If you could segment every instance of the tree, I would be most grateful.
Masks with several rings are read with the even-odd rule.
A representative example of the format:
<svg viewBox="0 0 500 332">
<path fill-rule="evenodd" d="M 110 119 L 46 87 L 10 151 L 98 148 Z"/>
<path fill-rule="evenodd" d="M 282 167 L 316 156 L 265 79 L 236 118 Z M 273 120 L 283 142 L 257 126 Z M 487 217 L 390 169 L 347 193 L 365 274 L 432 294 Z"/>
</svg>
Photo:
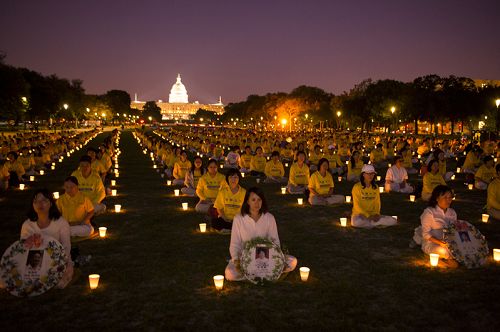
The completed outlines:
<svg viewBox="0 0 500 332">
<path fill-rule="evenodd" d="M 104 97 L 109 109 L 113 115 L 119 114 L 130 113 L 130 108 L 131 100 L 130 96 L 126 91 L 118 90 L 111 90 L 106 93 Z"/>
<path fill-rule="evenodd" d="M 161 112 L 161 108 L 154 102 L 156 101 L 150 101 L 146 102 L 143 108 L 142 114 L 144 118 L 147 118 L 152 117 L 155 121 L 160 122 L 162 118 Z"/>
<path fill-rule="evenodd" d="M 0 117 L 9 120 L 14 120 L 16 125 L 23 120 L 25 115 L 29 108 L 29 89 L 28 85 L 19 69 L 6 65 L 0 64 Z"/>
</svg>

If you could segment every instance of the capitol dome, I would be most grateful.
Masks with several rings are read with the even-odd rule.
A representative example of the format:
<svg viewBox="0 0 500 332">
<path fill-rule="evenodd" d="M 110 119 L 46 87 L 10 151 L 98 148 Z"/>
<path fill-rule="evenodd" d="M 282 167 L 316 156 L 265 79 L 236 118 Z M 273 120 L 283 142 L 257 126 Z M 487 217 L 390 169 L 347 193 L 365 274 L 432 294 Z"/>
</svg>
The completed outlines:
<svg viewBox="0 0 500 332">
<path fill-rule="evenodd" d="M 172 86 L 169 96 L 169 103 L 188 103 L 188 96 L 187 91 L 184 85 L 181 81 L 181 77 L 180 74 L 178 74 L 176 83 Z"/>
</svg>

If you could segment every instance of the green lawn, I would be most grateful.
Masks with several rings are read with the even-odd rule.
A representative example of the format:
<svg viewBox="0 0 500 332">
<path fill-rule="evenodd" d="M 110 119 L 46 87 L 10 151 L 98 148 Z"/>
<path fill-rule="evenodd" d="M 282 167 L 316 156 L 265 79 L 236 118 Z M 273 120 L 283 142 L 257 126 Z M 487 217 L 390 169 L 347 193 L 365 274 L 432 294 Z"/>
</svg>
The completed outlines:
<svg viewBox="0 0 500 332">
<path fill-rule="evenodd" d="M 310 331 L 341 330 L 499 330 L 500 266 L 492 262 L 486 267 L 479 270 L 430 268 L 427 257 L 418 249 L 409 249 L 408 244 L 425 206 L 422 202 L 410 203 L 406 195 L 382 194 L 382 214 L 399 215 L 400 225 L 385 229 L 363 230 L 339 227 L 338 217 L 350 214 L 350 205 L 322 207 L 296 206 L 296 196 L 280 195 L 280 185 L 262 184 L 278 225 L 281 242 L 299 260 L 299 266 L 311 267 L 310 279 L 306 284 L 300 281 L 298 270 L 291 273 L 282 282 L 260 286 L 242 282 L 235 283 L 225 282 L 223 291 L 217 292 L 213 286 L 212 275 L 223 274 L 228 254 L 230 236 L 213 233 L 203 234 L 197 232 L 197 225 L 203 218 L 192 209 L 198 199 L 173 197 L 173 188 L 167 187 L 153 167 L 149 156 L 144 155 L 130 132 L 124 132 L 121 139 L 120 174 L 117 197 L 106 198 L 108 208 L 119 202 L 125 210 L 122 214 L 108 213 L 96 219 L 97 224 L 108 227 L 109 238 L 88 240 L 78 244 L 82 253 L 93 255 L 90 263 L 82 267 L 78 278 L 65 290 L 53 290 L 34 298 L 17 298 L 4 291 L 0 292 L 0 330 L 52 329 L 65 330 L 221 330 L 248 331 L 298 329 Z M 487 237 L 490 247 L 500 247 L 500 226 L 496 220 L 484 225 L 480 220 L 487 193 L 466 190 L 461 175 L 452 184 L 459 196 L 453 206 L 461 219 L 470 220 Z M 10 191 L 7 200 L 0 203 L 1 216 L 0 251 L 4 250 L 18 238 L 32 191 Z M 37 185 L 60 191 L 63 179 L 77 166 L 77 160 L 83 152 L 79 151 L 59 164 L 57 170 L 39 179 Z M 99 289 L 89 291 L 87 276 L 90 272 L 102 275 Z M 347 195 L 353 185 L 344 181 L 336 185 L 336 192 Z M 255 186 L 255 178 L 243 178 L 243 187 Z M 184 212 L 180 207 L 183 201 L 189 202 L 191 210 Z M 97 137 L 91 145 L 101 142 L 107 133 Z"/>
</svg>

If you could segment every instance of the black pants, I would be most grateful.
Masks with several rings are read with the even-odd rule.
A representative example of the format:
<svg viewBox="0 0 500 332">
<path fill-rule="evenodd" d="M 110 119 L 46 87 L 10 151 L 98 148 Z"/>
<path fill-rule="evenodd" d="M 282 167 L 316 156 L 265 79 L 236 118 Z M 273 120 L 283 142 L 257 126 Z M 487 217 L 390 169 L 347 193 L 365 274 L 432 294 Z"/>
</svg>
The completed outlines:
<svg viewBox="0 0 500 332">
<path fill-rule="evenodd" d="M 213 218 L 211 221 L 211 227 L 217 230 L 228 229 L 232 229 L 232 222 L 228 222 L 223 219 L 224 218 L 218 217 L 217 218 Z"/>
</svg>

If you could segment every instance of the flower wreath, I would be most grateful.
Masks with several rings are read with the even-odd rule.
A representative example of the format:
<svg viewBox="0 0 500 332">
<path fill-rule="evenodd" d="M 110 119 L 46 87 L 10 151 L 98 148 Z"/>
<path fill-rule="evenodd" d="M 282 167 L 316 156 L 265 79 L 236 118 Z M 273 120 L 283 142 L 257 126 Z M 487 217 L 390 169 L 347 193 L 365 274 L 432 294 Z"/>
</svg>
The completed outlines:
<svg viewBox="0 0 500 332">
<path fill-rule="evenodd" d="M 468 268 L 477 268 L 483 266 L 487 261 L 489 251 L 487 242 L 485 238 L 476 227 L 465 221 L 452 222 L 447 228 L 444 229 L 444 240 L 447 242 L 449 251 L 454 259 Z M 456 232 L 460 231 L 465 231 L 479 242 L 478 250 L 474 254 L 465 253 L 460 249 L 456 239 Z"/>
<path fill-rule="evenodd" d="M 285 266 L 285 258 L 280 246 L 275 243 L 269 239 L 260 237 L 256 237 L 244 243 L 241 257 L 240 258 L 240 265 L 241 271 L 246 279 L 251 282 L 256 284 L 265 280 L 274 281 L 278 279 L 282 273 Z M 255 254 L 255 250 L 257 246 L 261 247 L 265 247 L 269 249 L 273 249 L 273 254 L 270 258 L 274 263 L 274 267 L 270 274 L 269 274 L 263 278 L 256 277 L 253 273 L 251 273 L 248 269 L 253 259 L 253 255 Z"/>
</svg>

